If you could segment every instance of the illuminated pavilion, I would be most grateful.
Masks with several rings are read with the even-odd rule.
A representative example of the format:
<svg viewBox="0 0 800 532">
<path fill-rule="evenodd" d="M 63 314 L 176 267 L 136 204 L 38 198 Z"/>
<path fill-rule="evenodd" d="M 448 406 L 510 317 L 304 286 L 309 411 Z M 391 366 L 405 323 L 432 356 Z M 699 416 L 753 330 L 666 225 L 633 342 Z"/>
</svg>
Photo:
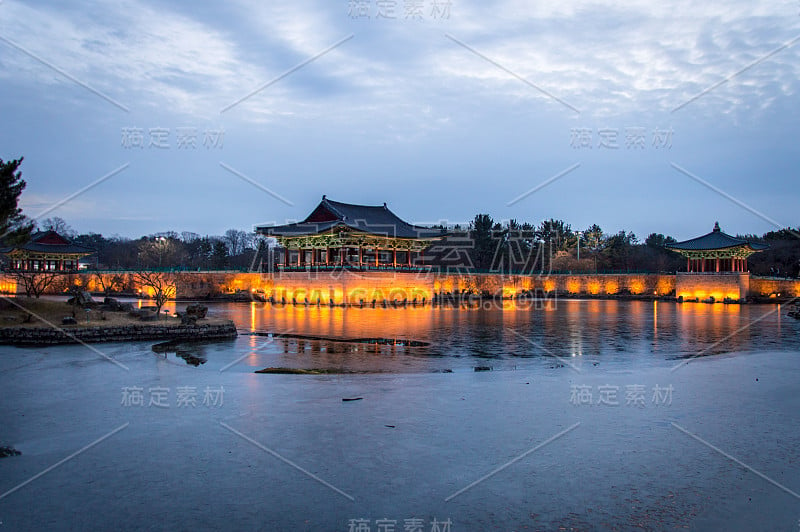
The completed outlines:
<svg viewBox="0 0 800 532">
<path fill-rule="evenodd" d="M 717 221 L 712 231 L 705 235 L 678 243 L 667 245 L 666 248 L 681 254 L 687 258 L 687 272 L 694 273 L 747 272 L 747 257 L 754 253 L 768 248 L 767 245 L 736 238 L 721 231 Z"/>
<path fill-rule="evenodd" d="M 390 210 L 385 203 L 381 206 L 365 206 L 332 201 L 323 195 L 320 203 L 303 221 L 279 226 L 263 226 L 255 228 L 258 233 L 275 238 L 285 250 L 283 256 L 283 269 L 293 269 L 351 267 L 362 269 L 411 269 L 416 263 L 415 258 L 434 241 L 446 236 L 446 231 L 413 225 L 401 219 Z"/>
<path fill-rule="evenodd" d="M 11 271 L 37 271 L 48 272 L 71 271 L 79 269 L 79 259 L 94 253 L 92 249 L 75 244 L 53 230 L 35 232 L 26 244 L 2 248 L 0 252 L 8 258 L 7 269 Z"/>
</svg>

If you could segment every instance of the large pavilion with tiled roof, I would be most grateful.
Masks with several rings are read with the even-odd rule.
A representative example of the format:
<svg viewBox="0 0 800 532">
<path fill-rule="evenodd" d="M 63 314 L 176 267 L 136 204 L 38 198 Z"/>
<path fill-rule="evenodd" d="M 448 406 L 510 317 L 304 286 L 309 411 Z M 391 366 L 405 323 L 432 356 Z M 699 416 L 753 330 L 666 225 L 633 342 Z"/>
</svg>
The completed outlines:
<svg viewBox="0 0 800 532">
<path fill-rule="evenodd" d="M 72 271 L 78 269 L 80 259 L 93 253 L 92 249 L 72 243 L 71 241 L 54 231 L 49 230 L 36 232 L 26 244 L 1 248 L 0 252 L 8 258 L 7 269 L 11 271 L 40 271 L 45 272 Z"/>
<path fill-rule="evenodd" d="M 754 253 L 768 248 L 767 245 L 734 237 L 725 233 L 721 230 L 718 222 L 716 222 L 712 231 L 705 235 L 681 242 L 667 245 L 666 248 L 681 254 L 687 258 L 687 272 L 693 273 L 728 272 L 747 272 L 747 257 Z"/>
<path fill-rule="evenodd" d="M 333 201 L 323 195 L 321 202 L 303 221 L 284 225 L 256 227 L 256 231 L 261 234 L 276 238 L 281 246 L 285 248 L 283 268 L 317 268 L 350 266 L 365 269 L 409 268 L 415 265 L 415 258 L 434 241 L 446 236 L 445 231 L 414 225 L 403 220 L 391 211 L 385 203 L 381 206 L 358 205 Z"/>
</svg>

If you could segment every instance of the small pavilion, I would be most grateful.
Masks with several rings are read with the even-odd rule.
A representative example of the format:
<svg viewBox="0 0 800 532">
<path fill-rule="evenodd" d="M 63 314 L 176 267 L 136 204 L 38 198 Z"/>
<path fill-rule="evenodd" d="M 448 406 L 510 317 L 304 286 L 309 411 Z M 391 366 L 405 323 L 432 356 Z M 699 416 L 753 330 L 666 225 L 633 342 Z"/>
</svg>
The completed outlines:
<svg viewBox="0 0 800 532">
<path fill-rule="evenodd" d="M 421 252 L 434 241 L 446 236 L 446 231 L 409 224 L 393 213 L 385 203 L 381 206 L 369 206 L 344 203 L 330 200 L 324 194 L 320 203 L 302 222 L 273 226 L 261 226 L 256 228 L 257 233 L 276 238 L 284 250 L 283 269 L 315 269 L 334 268 L 347 266 L 361 269 L 412 269 Z"/>
<path fill-rule="evenodd" d="M 687 258 L 687 272 L 693 273 L 728 272 L 747 272 L 747 258 L 753 253 L 767 249 L 767 245 L 737 238 L 727 234 L 721 230 L 718 222 L 716 222 L 712 231 L 705 235 L 681 242 L 665 246 L 666 248 L 681 254 Z"/>
<path fill-rule="evenodd" d="M 73 271 L 78 269 L 80 259 L 93 253 L 92 249 L 75 244 L 66 238 L 52 230 L 40 231 L 32 235 L 30 240 L 25 244 L 3 248 L 0 251 L 8 260 L 7 271 L 47 272 Z"/>
</svg>

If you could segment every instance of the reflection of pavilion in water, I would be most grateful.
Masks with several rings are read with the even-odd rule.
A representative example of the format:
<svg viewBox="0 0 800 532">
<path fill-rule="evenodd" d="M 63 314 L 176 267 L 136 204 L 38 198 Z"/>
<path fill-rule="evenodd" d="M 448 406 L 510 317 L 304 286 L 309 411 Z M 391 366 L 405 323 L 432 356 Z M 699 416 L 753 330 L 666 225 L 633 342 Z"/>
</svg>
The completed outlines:
<svg viewBox="0 0 800 532">
<path fill-rule="evenodd" d="M 643 301 L 629 302 L 592 300 L 571 302 L 566 316 L 545 316 L 547 330 L 562 332 L 554 337 L 545 336 L 550 349 L 566 350 L 568 356 L 580 356 L 592 354 L 635 351 L 662 355 L 668 359 L 716 354 L 747 349 L 751 344 L 753 330 L 746 326 L 750 321 L 750 313 L 753 308 L 736 305 L 706 305 L 701 303 L 678 305 L 656 301 Z M 767 311 L 759 310 L 758 315 Z"/>
<path fill-rule="evenodd" d="M 751 349 L 754 335 L 763 334 L 762 327 L 768 327 L 767 322 L 755 328 L 746 327 L 751 321 L 750 312 L 759 316 L 771 310 L 737 305 L 708 305 L 700 303 L 675 304 L 656 301 L 641 301 L 575 300 L 557 302 L 563 312 L 543 312 L 532 319 L 532 329 L 542 331 L 536 340 L 546 350 L 564 357 L 581 357 L 633 352 L 650 353 L 668 359 L 718 354 Z M 528 346 L 530 352 L 537 351 L 532 346 Z"/>
<path fill-rule="evenodd" d="M 753 342 L 766 342 L 779 331 L 771 329 L 773 321 L 769 319 L 748 328 L 752 320 L 773 309 L 760 306 L 686 304 L 680 305 L 655 301 L 582 300 L 550 300 L 547 307 L 533 311 L 517 307 L 518 301 L 502 301 L 503 309 L 487 310 L 481 304 L 465 305 L 459 308 L 435 307 L 396 309 L 367 309 L 331 307 L 279 307 L 252 305 L 250 319 L 251 331 L 289 332 L 291 337 L 279 338 L 277 346 L 285 354 L 304 353 L 322 357 L 334 364 L 338 357 L 360 354 L 404 355 L 425 352 L 446 356 L 537 357 L 550 353 L 571 357 L 612 355 L 616 353 L 650 353 L 666 359 L 751 349 Z M 418 348 L 399 344 L 393 340 L 415 340 L 432 343 L 431 348 Z M 385 343 L 346 342 L 346 339 L 385 338 Z"/>
</svg>

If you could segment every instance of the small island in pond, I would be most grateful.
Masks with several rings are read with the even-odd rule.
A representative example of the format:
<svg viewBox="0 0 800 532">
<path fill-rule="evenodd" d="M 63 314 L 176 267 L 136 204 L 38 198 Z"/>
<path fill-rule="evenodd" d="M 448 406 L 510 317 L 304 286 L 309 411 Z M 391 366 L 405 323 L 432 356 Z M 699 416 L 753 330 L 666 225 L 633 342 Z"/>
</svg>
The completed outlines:
<svg viewBox="0 0 800 532">
<path fill-rule="evenodd" d="M 174 315 L 164 312 L 157 306 L 136 307 L 130 303 L 122 303 L 112 298 L 105 298 L 102 303 L 94 300 L 86 292 L 75 295 L 66 301 L 20 297 L 12 298 L 0 297 L 0 344 L 11 345 L 35 345 L 150 340 L 203 340 L 233 338 L 237 336 L 235 324 L 231 320 L 206 317 L 207 308 L 199 305 L 189 305 L 185 310 Z"/>
</svg>

